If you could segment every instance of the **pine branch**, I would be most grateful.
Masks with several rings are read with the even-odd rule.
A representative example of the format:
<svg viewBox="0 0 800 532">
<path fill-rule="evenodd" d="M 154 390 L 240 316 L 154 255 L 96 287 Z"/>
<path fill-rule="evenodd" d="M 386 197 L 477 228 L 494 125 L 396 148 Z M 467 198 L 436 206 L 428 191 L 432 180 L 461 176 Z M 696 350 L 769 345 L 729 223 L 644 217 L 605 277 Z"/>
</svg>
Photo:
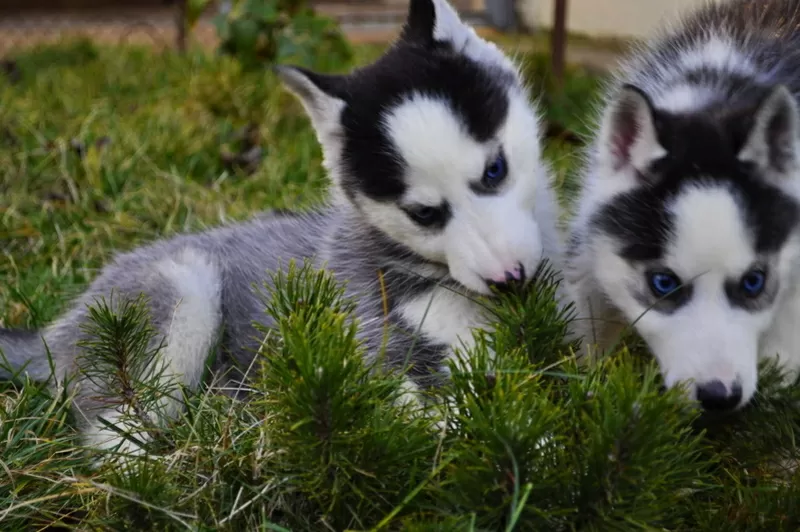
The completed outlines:
<svg viewBox="0 0 800 532">
<path fill-rule="evenodd" d="M 77 345 L 82 350 L 77 362 L 81 375 L 90 383 L 94 394 L 93 398 L 107 407 L 116 409 L 124 415 L 131 415 L 151 440 L 166 443 L 163 432 L 153 414 L 158 416 L 160 405 L 165 399 L 174 398 L 177 387 L 173 379 L 167 378 L 165 373 L 166 367 L 161 361 L 160 354 L 165 344 L 163 337 L 150 324 L 148 301 L 143 295 L 132 298 L 112 293 L 107 301 L 103 297 L 88 307 L 88 321 L 80 327 L 85 336 Z M 123 436 L 135 439 L 135 435 L 122 433 Z M 145 444 L 137 440 L 137 445 Z"/>
</svg>

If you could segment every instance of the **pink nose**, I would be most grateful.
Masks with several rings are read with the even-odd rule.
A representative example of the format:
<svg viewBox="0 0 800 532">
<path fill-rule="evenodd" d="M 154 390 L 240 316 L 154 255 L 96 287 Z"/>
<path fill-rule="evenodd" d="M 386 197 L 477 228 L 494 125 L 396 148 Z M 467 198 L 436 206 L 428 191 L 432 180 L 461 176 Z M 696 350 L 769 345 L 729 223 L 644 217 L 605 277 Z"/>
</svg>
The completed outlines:
<svg viewBox="0 0 800 532">
<path fill-rule="evenodd" d="M 524 268 L 520 263 L 518 265 L 508 270 L 504 271 L 502 275 L 497 275 L 486 281 L 489 286 L 492 286 L 498 289 L 503 289 L 508 287 L 508 286 L 525 280 L 525 272 Z"/>
</svg>

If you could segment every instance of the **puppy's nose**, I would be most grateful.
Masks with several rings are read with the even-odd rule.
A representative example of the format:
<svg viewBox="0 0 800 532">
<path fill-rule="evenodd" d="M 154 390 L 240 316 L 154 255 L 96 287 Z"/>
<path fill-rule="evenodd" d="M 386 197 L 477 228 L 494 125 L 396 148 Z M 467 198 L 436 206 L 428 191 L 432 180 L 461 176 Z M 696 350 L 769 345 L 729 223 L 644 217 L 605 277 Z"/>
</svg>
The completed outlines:
<svg viewBox="0 0 800 532">
<path fill-rule="evenodd" d="M 738 382 L 734 383 L 730 391 L 720 380 L 714 380 L 697 386 L 697 399 L 705 410 L 710 411 L 730 411 L 738 407 L 742 399 L 742 389 Z"/>
<path fill-rule="evenodd" d="M 487 279 L 486 282 L 488 286 L 502 292 L 510 290 L 516 285 L 521 284 L 526 280 L 526 273 L 524 267 L 520 262 L 518 265 L 511 269 L 505 271 L 503 277 L 499 277 L 492 279 Z"/>
</svg>

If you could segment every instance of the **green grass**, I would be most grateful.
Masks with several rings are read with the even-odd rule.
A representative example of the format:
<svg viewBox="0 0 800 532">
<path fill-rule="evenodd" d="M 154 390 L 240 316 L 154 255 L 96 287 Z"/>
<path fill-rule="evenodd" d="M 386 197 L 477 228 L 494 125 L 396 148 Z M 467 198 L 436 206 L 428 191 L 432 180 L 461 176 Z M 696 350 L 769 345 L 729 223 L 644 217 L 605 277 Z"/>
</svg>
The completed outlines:
<svg viewBox="0 0 800 532">
<path fill-rule="evenodd" d="M 624 352 L 589 371 L 552 358 L 563 332 L 546 293 L 500 304 L 497 335 L 478 344 L 474 367 L 496 372 L 491 380 L 480 373 L 455 378 L 454 394 L 462 410 L 457 427 L 445 436 L 391 403 L 398 391 L 393 379 L 364 379 L 365 369 L 343 318 L 348 308 L 326 278 L 298 273 L 282 279 L 284 309 L 272 305 L 280 333 L 269 370 L 255 383 L 257 399 L 245 405 L 203 393 L 190 398 L 187 414 L 158 437 L 162 461 L 139 460 L 137 473 L 127 476 L 112 467 L 93 470 L 75 442 L 67 401 L 36 387 L 0 383 L 0 529 L 37 530 L 53 524 L 81 530 L 571 530 L 625 530 L 663 528 L 675 530 L 794 530 L 800 517 L 796 485 L 777 473 L 775 462 L 800 459 L 793 443 L 799 421 L 795 396 L 778 395 L 735 422 L 701 438 L 689 430 L 695 416 L 676 394 L 659 394 L 655 371 Z M 268 71 L 244 72 L 234 60 L 194 52 L 184 57 L 132 48 L 97 48 L 82 42 L 24 52 L 16 56 L 23 77 L 17 84 L 0 77 L 0 326 L 38 328 L 55 318 L 115 252 L 182 231 L 202 229 L 271 208 L 310 209 L 327 194 L 320 150 L 301 108 Z M 585 136 L 600 80 L 579 69 L 570 69 L 563 91 L 552 92 L 545 58 L 526 56 L 526 71 L 534 91 L 546 93 L 546 119 Z M 545 146 L 565 205 L 574 191 L 575 145 L 553 138 Z M 250 169 L 230 166 L 231 156 L 251 149 L 260 145 L 261 163 Z M 355 64 L 379 55 L 381 46 L 357 48 Z M 502 356 L 494 364 L 485 357 L 489 344 Z M 114 320 L 99 310 L 99 328 Z M 116 324 L 137 316 L 135 309 Z"/>
<path fill-rule="evenodd" d="M 6 326 L 38 326 L 49 320 L 61 309 L 64 294 L 83 284 L 114 250 L 125 249 L 163 235 L 248 216 L 257 210 L 276 207 L 298 208 L 315 203 L 324 192 L 325 181 L 320 166 L 320 152 L 300 107 L 288 93 L 277 90 L 275 78 L 267 72 L 244 74 L 235 61 L 207 56 L 154 55 L 145 49 L 94 49 L 84 44 L 63 50 L 44 49 L 18 58 L 24 76 L 21 84 L 0 86 L 0 177 L 3 253 L 0 273 L 11 289 L 0 294 L 0 306 Z M 221 156 L 225 150 L 237 152 L 237 135 L 251 123 L 263 152 L 263 162 L 252 175 L 226 165 Z"/>
</svg>

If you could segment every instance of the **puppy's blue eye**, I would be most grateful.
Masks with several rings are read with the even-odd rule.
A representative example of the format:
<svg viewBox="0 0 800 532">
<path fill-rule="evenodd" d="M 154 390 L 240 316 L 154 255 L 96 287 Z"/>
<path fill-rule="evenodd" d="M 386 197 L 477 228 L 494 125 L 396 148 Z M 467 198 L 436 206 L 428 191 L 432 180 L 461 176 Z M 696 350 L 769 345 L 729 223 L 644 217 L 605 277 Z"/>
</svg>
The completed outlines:
<svg viewBox="0 0 800 532">
<path fill-rule="evenodd" d="M 670 272 L 654 272 L 649 274 L 649 277 L 648 281 L 652 292 L 658 297 L 666 296 L 672 293 L 681 286 L 681 281 L 676 275 Z"/>
<path fill-rule="evenodd" d="M 753 270 L 743 275 L 740 281 L 740 286 L 743 293 L 749 297 L 756 297 L 762 293 L 765 287 L 766 276 L 765 272 L 758 270 Z"/>
<path fill-rule="evenodd" d="M 507 175 L 507 164 L 504 155 L 501 153 L 485 168 L 482 180 L 483 185 L 487 187 L 492 187 L 496 186 L 504 180 Z"/>
</svg>

